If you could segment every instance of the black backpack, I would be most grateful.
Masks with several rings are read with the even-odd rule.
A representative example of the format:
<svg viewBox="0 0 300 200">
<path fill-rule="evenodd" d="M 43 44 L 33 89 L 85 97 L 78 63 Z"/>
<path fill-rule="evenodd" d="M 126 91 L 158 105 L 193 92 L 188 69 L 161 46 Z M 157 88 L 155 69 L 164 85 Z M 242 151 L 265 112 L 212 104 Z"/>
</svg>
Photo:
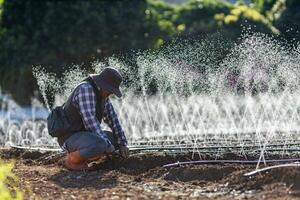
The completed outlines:
<svg viewBox="0 0 300 200">
<path fill-rule="evenodd" d="M 63 108 L 64 105 L 60 106 L 55 107 L 53 110 L 52 110 L 47 118 L 47 125 L 49 134 L 53 137 L 60 137 L 64 135 L 68 134 L 71 129 L 71 125 L 65 112 Z"/>
</svg>

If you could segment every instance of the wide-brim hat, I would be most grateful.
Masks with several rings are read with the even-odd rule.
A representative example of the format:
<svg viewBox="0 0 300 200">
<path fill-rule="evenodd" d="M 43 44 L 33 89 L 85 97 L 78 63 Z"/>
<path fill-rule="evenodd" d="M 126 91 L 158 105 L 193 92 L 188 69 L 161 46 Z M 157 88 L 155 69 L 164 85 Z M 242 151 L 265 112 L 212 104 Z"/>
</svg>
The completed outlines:
<svg viewBox="0 0 300 200">
<path fill-rule="evenodd" d="M 94 81 L 98 88 L 98 89 L 100 88 L 105 90 L 116 95 L 116 96 L 120 98 L 122 95 L 122 94 L 120 90 L 120 85 L 122 81 L 122 77 L 119 71 L 114 68 L 110 67 L 106 67 L 100 74 L 91 74 L 89 75 Z"/>
</svg>

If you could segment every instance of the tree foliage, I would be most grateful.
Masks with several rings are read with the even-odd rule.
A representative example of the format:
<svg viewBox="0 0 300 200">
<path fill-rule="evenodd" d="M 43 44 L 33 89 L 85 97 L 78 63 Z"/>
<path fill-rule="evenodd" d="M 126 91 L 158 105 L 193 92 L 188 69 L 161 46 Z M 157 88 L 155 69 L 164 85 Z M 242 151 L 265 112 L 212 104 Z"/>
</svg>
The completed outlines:
<svg viewBox="0 0 300 200">
<path fill-rule="evenodd" d="M 275 26 L 277 27 L 288 40 L 295 41 L 293 40 L 299 41 L 300 39 L 300 32 L 299 34 L 300 28 L 300 1 L 298 0 L 279 0 L 277 4 L 277 6 L 279 6 L 283 7 L 283 11 L 279 13 L 277 17 L 275 17 L 274 22 Z"/>
<path fill-rule="evenodd" d="M 148 49 L 157 39 L 157 35 L 162 36 L 166 36 L 165 30 L 157 26 L 157 22 L 147 18 L 145 14 L 148 3 L 144 0 L 105 1 L 57 1 L 11 0 L 4 2 L 1 24 L 2 28 L 0 42 L 0 46 L 1 86 L 13 92 L 18 99 L 27 101 L 22 97 L 31 96 L 25 93 L 31 94 L 36 84 L 31 74 L 31 67 L 38 65 L 46 66 L 49 71 L 54 71 L 60 73 L 64 70 L 63 67 L 73 64 L 89 63 L 91 61 L 111 55 L 129 51 L 133 49 Z M 16 93 L 14 90 L 21 87 L 25 89 Z"/>
<path fill-rule="evenodd" d="M 227 40 L 235 41 L 240 35 L 243 27 L 252 26 L 254 31 L 272 34 L 282 32 L 288 37 L 295 36 L 288 31 L 291 27 L 295 30 L 299 30 L 299 1 L 295 0 L 253 0 L 252 4 L 248 6 L 242 3 L 232 4 L 222 0 L 188 0 L 182 5 L 169 4 L 159 0 L 114 0 L 64 1 L 55 0 L 51 1 L 21 0 L 0 0 L 0 84 L 3 90 L 11 92 L 18 101 L 24 103 L 29 102 L 29 98 L 37 88 L 36 82 L 32 75 L 32 66 L 43 66 L 49 71 L 61 74 L 69 65 L 76 64 L 89 69 L 91 62 L 113 55 L 129 53 L 134 50 L 156 49 L 174 37 L 197 37 L 218 32 L 222 32 Z"/>
</svg>

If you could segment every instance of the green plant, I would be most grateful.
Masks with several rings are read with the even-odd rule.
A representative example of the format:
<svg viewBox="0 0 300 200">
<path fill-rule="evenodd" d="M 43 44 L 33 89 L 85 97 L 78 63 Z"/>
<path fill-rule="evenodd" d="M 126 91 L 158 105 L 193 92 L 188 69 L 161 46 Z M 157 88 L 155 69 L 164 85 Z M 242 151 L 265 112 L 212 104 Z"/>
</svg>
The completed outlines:
<svg viewBox="0 0 300 200">
<path fill-rule="evenodd" d="M 229 13 L 228 14 L 224 13 L 219 13 L 214 16 L 214 17 L 219 23 L 219 25 L 241 24 L 246 26 L 249 25 L 256 25 L 258 31 L 259 29 L 262 33 L 264 29 L 266 33 L 280 34 L 279 33 L 278 29 L 272 25 L 271 21 L 265 16 L 259 12 L 259 11 L 244 4 L 235 4 L 231 9 Z"/>
<path fill-rule="evenodd" d="M 13 162 L 9 163 L 5 163 L 2 161 L 0 161 L 0 199 L 3 200 L 19 200 L 23 199 L 23 194 L 15 185 L 17 178 L 12 171 L 14 164 Z"/>
</svg>

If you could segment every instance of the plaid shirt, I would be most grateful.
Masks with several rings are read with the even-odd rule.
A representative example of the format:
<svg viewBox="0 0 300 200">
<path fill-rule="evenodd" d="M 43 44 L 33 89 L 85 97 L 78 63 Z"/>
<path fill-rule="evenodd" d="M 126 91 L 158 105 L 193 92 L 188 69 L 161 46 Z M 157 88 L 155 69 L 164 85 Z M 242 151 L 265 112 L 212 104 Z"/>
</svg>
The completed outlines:
<svg viewBox="0 0 300 200">
<path fill-rule="evenodd" d="M 108 140 L 107 136 L 103 132 L 101 128 L 100 123 L 96 116 L 96 96 L 91 85 L 87 83 L 82 83 L 77 90 L 74 95 L 72 102 L 80 111 L 83 121 L 85 128 L 98 134 L 103 138 Z M 106 98 L 104 110 L 103 115 L 103 121 L 108 124 L 114 134 L 117 136 L 119 145 L 127 145 L 127 141 L 123 130 L 119 122 L 117 115 L 109 98 Z"/>
</svg>

